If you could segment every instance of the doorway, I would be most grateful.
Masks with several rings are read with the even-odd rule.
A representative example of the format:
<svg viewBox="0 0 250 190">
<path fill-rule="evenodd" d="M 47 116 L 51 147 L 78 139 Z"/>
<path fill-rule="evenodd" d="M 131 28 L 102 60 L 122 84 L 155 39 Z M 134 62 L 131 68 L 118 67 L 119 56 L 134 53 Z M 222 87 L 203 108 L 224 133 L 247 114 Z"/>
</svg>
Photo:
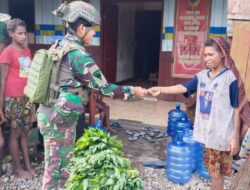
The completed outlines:
<svg viewBox="0 0 250 190">
<path fill-rule="evenodd" d="M 160 41 L 161 39 L 162 12 L 163 2 L 160 0 L 149 2 L 150 1 L 134 2 L 123 0 L 118 2 L 114 1 L 101 0 L 102 28 L 102 42 L 101 46 L 102 52 L 102 69 L 109 82 L 114 82 L 122 84 L 128 84 L 146 86 L 140 83 L 140 81 L 149 83 L 150 74 L 154 74 L 156 79 L 154 85 L 157 85 L 157 78 L 159 67 Z"/>
<path fill-rule="evenodd" d="M 134 79 L 137 80 L 147 81 L 149 79 L 153 77 L 157 79 L 159 67 L 160 39 L 161 33 L 161 11 L 137 11 L 135 17 L 135 37 L 136 41 L 135 48 L 134 74 Z"/>
<path fill-rule="evenodd" d="M 34 0 L 21 0 L 23 1 L 17 0 L 9 0 L 9 14 L 10 14 L 12 18 L 19 18 L 25 21 L 25 22 L 27 26 L 27 31 L 32 33 L 34 32 L 35 24 L 35 19 L 34 4 Z"/>
<path fill-rule="evenodd" d="M 117 47 L 118 27 L 118 8 L 116 4 L 111 3 L 107 1 L 102 1 L 101 3 L 102 17 L 102 58 L 102 69 L 108 81 L 113 83 L 116 82 L 117 62 Z"/>
</svg>

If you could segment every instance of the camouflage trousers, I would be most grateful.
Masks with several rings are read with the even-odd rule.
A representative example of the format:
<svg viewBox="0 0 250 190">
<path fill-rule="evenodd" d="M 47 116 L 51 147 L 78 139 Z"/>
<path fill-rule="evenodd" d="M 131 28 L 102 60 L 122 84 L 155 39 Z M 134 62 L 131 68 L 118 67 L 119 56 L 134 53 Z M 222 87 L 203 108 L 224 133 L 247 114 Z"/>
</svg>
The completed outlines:
<svg viewBox="0 0 250 190">
<path fill-rule="evenodd" d="M 69 127 L 61 126 L 56 125 L 49 122 L 48 116 L 44 113 L 38 113 L 37 117 L 38 125 L 40 131 L 43 136 L 44 140 L 45 159 L 45 164 L 43 180 L 43 185 L 42 190 L 63 189 L 64 185 L 66 181 L 69 176 L 69 172 L 67 167 L 70 162 L 70 160 L 73 156 L 73 148 L 75 140 L 75 134 L 76 122 Z"/>
</svg>

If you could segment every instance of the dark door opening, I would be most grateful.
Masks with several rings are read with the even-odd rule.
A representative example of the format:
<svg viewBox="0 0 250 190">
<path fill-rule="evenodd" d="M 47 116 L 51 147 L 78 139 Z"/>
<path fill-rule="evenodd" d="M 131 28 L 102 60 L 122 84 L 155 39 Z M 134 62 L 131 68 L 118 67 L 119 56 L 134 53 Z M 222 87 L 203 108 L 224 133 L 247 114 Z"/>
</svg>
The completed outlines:
<svg viewBox="0 0 250 190">
<path fill-rule="evenodd" d="M 9 14 L 10 14 L 12 18 L 19 18 L 25 21 L 26 23 L 28 32 L 34 32 L 35 25 L 35 21 L 34 4 L 34 0 L 21 0 L 23 1 L 17 0 L 9 0 Z"/>
<path fill-rule="evenodd" d="M 136 44 L 135 51 L 134 74 L 134 79 L 137 81 L 148 81 L 150 77 L 154 77 L 157 79 L 159 66 L 160 41 L 161 31 L 161 11 L 137 11 L 135 21 L 135 34 Z M 157 80 L 155 82 L 157 85 Z"/>
<path fill-rule="evenodd" d="M 110 3 L 106 1 L 102 1 L 101 3 L 102 15 L 102 61 L 103 59 L 102 67 L 104 74 L 109 82 L 116 82 L 116 78 L 117 60 L 117 48 L 118 28 L 118 9 L 117 5 L 113 4 Z"/>
</svg>

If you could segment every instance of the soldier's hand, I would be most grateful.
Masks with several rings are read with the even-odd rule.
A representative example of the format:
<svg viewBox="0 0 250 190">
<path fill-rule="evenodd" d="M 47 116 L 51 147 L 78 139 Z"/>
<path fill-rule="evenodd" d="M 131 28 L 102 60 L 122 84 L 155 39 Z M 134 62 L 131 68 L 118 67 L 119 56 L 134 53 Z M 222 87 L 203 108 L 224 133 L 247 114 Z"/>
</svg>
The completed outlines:
<svg viewBox="0 0 250 190">
<path fill-rule="evenodd" d="M 160 87 L 156 86 L 158 87 L 152 87 L 148 89 L 147 90 L 147 94 L 148 94 L 155 97 L 156 96 L 160 95 L 161 92 Z"/>
<path fill-rule="evenodd" d="M 133 94 L 137 97 L 143 97 L 147 95 L 147 90 L 141 87 L 134 87 L 135 91 L 135 94 Z"/>
</svg>

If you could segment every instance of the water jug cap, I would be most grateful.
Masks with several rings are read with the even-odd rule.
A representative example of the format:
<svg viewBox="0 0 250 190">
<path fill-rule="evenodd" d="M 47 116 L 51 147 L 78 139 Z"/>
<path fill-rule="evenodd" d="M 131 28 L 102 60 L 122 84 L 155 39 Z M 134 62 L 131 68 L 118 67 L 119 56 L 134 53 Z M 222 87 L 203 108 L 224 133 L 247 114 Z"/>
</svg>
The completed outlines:
<svg viewBox="0 0 250 190">
<path fill-rule="evenodd" d="M 176 104 L 176 109 L 180 109 L 181 105 L 178 101 Z"/>
<path fill-rule="evenodd" d="M 96 124 L 102 124 L 102 121 L 99 119 L 97 119 L 96 122 Z"/>
</svg>

